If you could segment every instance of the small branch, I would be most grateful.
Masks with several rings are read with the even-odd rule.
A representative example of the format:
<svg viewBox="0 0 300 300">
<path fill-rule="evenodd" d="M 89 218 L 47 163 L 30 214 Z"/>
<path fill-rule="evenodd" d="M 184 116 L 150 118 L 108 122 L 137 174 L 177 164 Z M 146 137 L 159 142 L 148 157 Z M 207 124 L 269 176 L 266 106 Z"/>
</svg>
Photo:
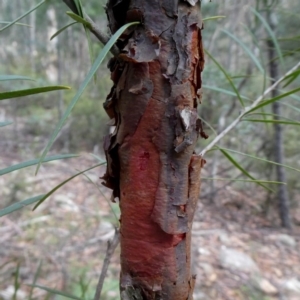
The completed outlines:
<svg viewBox="0 0 300 300">
<path fill-rule="evenodd" d="M 264 91 L 264 93 L 253 102 L 250 106 L 246 107 L 242 113 L 224 130 L 217 136 L 216 136 L 214 140 L 199 153 L 203 157 L 206 153 L 206 152 L 210 150 L 228 133 L 240 122 L 243 116 L 249 111 L 254 108 L 263 100 L 266 95 L 277 87 L 285 78 L 296 70 L 300 67 L 300 62 L 298 62 L 298 64 L 291 69 L 283 76 L 274 83 L 274 84 Z"/>
<path fill-rule="evenodd" d="M 108 267 L 110 263 L 111 258 L 116 248 L 119 243 L 119 236 L 120 234 L 118 229 L 116 228 L 115 230 L 115 234 L 112 241 L 108 241 L 108 244 L 106 254 L 101 272 L 97 286 L 96 293 L 95 292 L 94 300 L 100 300 L 101 293 L 106 275 L 107 273 Z"/>
<path fill-rule="evenodd" d="M 110 38 L 110 36 L 100 29 L 94 21 L 84 12 L 84 19 L 88 22 L 90 23 L 89 29 L 100 42 L 105 45 L 109 40 Z M 78 15 L 79 13 L 73 0 L 62 0 L 72 11 L 74 13 Z M 120 51 L 119 50 L 115 44 L 111 49 L 110 51 L 114 56 L 118 55 Z"/>
</svg>

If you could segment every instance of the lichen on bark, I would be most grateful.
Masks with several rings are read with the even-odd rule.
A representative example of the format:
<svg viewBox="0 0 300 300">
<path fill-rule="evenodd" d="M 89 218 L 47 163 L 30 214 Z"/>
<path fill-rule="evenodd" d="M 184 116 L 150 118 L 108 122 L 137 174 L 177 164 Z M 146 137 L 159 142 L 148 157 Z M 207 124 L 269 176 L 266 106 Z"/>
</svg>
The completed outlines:
<svg viewBox="0 0 300 300">
<path fill-rule="evenodd" d="M 117 44 L 120 49 L 120 54 L 112 59 L 109 64 L 113 86 L 104 106 L 115 127 L 115 131 L 105 138 L 104 146 L 108 163 L 106 173 L 103 178 L 104 184 L 113 190 L 113 197 L 120 199 L 121 217 L 120 221 L 121 243 L 121 267 L 120 286 L 122 299 L 191 299 L 195 280 L 190 271 L 191 228 L 200 188 L 200 171 L 205 161 L 194 153 L 198 137 L 203 134 L 197 115 L 197 108 L 201 94 L 201 74 L 204 64 L 201 36 L 202 21 L 201 23 L 198 1 L 160 0 L 110 0 L 107 5 L 107 15 L 112 33 L 126 23 L 139 20 L 140 25 L 129 28 L 121 37 Z"/>
</svg>

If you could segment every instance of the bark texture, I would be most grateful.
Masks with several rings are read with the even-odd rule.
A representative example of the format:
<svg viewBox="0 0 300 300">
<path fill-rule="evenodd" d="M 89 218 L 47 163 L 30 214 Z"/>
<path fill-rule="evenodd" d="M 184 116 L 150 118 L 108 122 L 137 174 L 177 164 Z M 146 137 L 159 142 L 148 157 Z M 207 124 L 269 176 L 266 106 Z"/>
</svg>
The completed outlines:
<svg viewBox="0 0 300 300">
<path fill-rule="evenodd" d="M 201 96 L 201 74 L 204 63 L 201 35 L 200 7 L 196 0 L 183 1 L 175 0 L 110 0 L 107 5 L 107 13 L 110 28 L 113 33 L 124 24 L 133 21 L 141 21 L 140 25 L 131 28 L 125 32 L 117 44 L 121 51 L 119 55 L 110 60 L 109 66 L 114 84 L 104 106 L 116 128 L 114 133 L 105 138 L 104 145 L 108 164 L 103 184 L 113 189 L 113 198 L 119 198 L 121 211 L 121 264 L 120 287 L 122 299 L 169 299 L 175 300 L 192 299 L 195 278 L 191 275 L 190 266 L 191 228 L 200 188 L 200 171 L 205 161 L 194 153 L 197 139 L 201 135 L 205 138 L 197 112 L 198 102 Z"/>
</svg>

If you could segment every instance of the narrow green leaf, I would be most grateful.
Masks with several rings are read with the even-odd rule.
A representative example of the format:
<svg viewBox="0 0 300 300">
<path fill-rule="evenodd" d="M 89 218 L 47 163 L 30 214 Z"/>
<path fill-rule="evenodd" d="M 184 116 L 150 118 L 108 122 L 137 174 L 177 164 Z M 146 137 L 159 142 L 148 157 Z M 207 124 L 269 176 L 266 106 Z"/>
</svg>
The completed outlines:
<svg viewBox="0 0 300 300">
<path fill-rule="evenodd" d="M 89 52 L 90 59 L 91 65 L 93 65 L 94 59 L 94 53 L 92 43 L 90 32 L 87 26 L 84 25 L 84 28 L 87 39 Z M 94 77 L 94 81 L 96 84 L 97 79 L 97 75 L 95 72 Z"/>
<path fill-rule="evenodd" d="M 31 160 L 20 163 L 0 170 L 0 176 L 18 170 L 31 166 L 38 164 L 40 160 L 38 159 L 33 159 L 35 160 Z M 49 156 L 44 158 L 43 162 L 48 162 L 58 160 L 72 158 L 77 157 L 80 155 L 72 154 L 58 154 L 60 155 Z"/>
<path fill-rule="evenodd" d="M 278 41 L 290 41 L 293 40 L 291 41 L 295 40 L 299 40 L 300 39 L 300 35 L 296 36 L 294 36 L 282 38 L 277 38 Z"/>
<path fill-rule="evenodd" d="M 75 4 L 79 14 L 79 16 L 83 18 L 83 9 L 82 4 L 80 0 L 74 0 Z"/>
<path fill-rule="evenodd" d="M 7 92 L 0 93 L 0 100 L 4 100 L 14 98 L 27 96 L 36 94 L 48 92 L 58 90 L 70 89 L 70 87 L 66 86 L 45 86 L 47 87 L 30 88 L 32 89 L 19 90 Z"/>
<path fill-rule="evenodd" d="M 297 79 L 300 74 L 300 70 L 296 70 L 296 71 L 287 76 L 286 77 L 284 80 L 285 81 L 287 79 L 289 79 L 285 84 L 283 87 L 284 88 L 291 84 L 291 83 Z"/>
<path fill-rule="evenodd" d="M 299 101 L 300 101 L 300 97 L 294 94 L 290 95 L 291 98 L 296 100 Z"/>
<path fill-rule="evenodd" d="M 65 292 L 64 292 L 54 289 L 39 285 L 35 284 L 34 285 L 32 284 L 27 284 L 28 286 L 32 286 L 32 287 L 41 289 L 56 295 L 59 295 L 65 297 L 69 299 L 82 300 L 82 299 L 78 297 Z"/>
<path fill-rule="evenodd" d="M 292 171 L 300 172 L 300 170 L 289 166 L 284 164 L 282 164 L 272 161 L 258 157 L 257 157 L 253 155 L 248 154 L 234 150 L 222 147 L 217 147 L 220 148 L 215 150 L 217 150 L 222 149 L 228 152 L 230 152 L 238 154 L 244 156 L 261 161 L 275 165 L 278 165 L 283 167 L 287 169 L 294 170 Z"/>
<path fill-rule="evenodd" d="M 299 108 L 294 106 L 295 105 L 291 105 L 287 103 L 283 102 L 281 102 L 281 104 L 286 106 L 295 111 L 296 111 L 300 113 L 300 109 Z"/>
<path fill-rule="evenodd" d="M 13 24 L 16 25 L 28 27 L 32 28 L 32 26 L 27 24 L 23 23 L 22 23 L 17 22 Z M 10 24 L 11 22 L 4 21 L 0 21 L 0 24 Z"/>
<path fill-rule="evenodd" d="M 91 26 L 91 24 L 87 21 L 78 15 L 70 11 L 67 11 L 66 14 L 70 17 L 77 22 L 82 24 L 88 27 L 89 29 Z"/>
<path fill-rule="evenodd" d="M 259 61 L 251 50 L 237 37 L 228 31 L 224 29 L 220 30 L 222 31 L 228 35 L 231 38 L 239 44 L 244 50 L 252 60 L 257 67 L 259 69 L 262 74 L 264 74 L 264 70 Z"/>
<path fill-rule="evenodd" d="M 223 73 L 230 84 L 239 100 L 242 106 L 245 107 L 244 103 L 241 96 L 240 95 L 232 80 L 230 76 L 226 71 L 214 57 L 206 50 L 205 51 L 205 52 L 214 62 L 217 66 L 222 72 Z"/>
<path fill-rule="evenodd" d="M 111 38 L 101 51 L 91 68 L 76 94 L 69 105 L 63 116 L 53 132 L 49 142 L 48 143 L 41 156 L 40 161 L 37 167 L 36 174 L 38 171 L 42 161 L 47 154 L 57 136 L 57 135 L 63 126 L 66 120 L 69 116 L 71 112 L 74 107 L 90 81 L 93 77 L 96 72 L 106 56 L 112 47 L 123 32 L 130 26 L 139 24 L 139 22 L 133 22 L 125 25 L 120 28 Z"/>
<path fill-rule="evenodd" d="M 247 121 L 257 123 L 272 123 L 288 125 L 293 125 L 300 126 L 300 122 L 296 122 L 280 120 L 270 119 L 264 120 L 266 119 L 242 119 L 242 121 Z"/>
<path fill-rule="evenodd" d="M 116 214 L 114 210 L 112 205 L 112 201 L 110 201 L 102 191 L 98 185 L 86 174 L 82 174 L 89 180 L 90 183 L 94 185 L 94 186 L 100 193 L 104 198 L 109 206 L 116 220 L 116 223 L 119 224 L 119 219 Z"/>
<path fill-rule="evenodd" d="M 284 182 L 273 181 L 259 180 L 252 180 L 240 179 L 228 178 L 210 177 L 201 177 L 201 181 L 202 179 L 207 180 L 212 180 L 229 181 L 246 182 L 259 183 L 266 184 L 264 183 L 273 184 L 282 184 L 286 185 L 286 183 Z"/>
<path fill-rule="evenodd" d="M 212 125 L 211 125 L 205 120 L 200 116 L 198 114 L 198 116 L 201 120 L 201 121 L 207 125 L 212 131 L 214 134 L 215 135 L 217 136 L 217 132 L 216 131 L 213 127 Z"/>
<path fill-rule="evenodd" d="M 100 166 L 106 163 L 107 162 L 103 162 L 89 168 L 74 175 L 62 182 L 46 194 L 44 195 L 34 207 L 33 210 L 34 210 L 41 204 L 50 196 L 56 191 L 68 182 L 70 181 L 74 178 L 90 170 Z"/>
<path fill-rule="evenodd" d="M 30 290 L 29 299 L 30 300 L 34 299 L 32 297 L 34 288 L 34 284 L 35 286 L 38 278 L 39 278 L 41 270 L 42 265 L 42 261 L 40 261 L 38 265 L 38 267 L 35 273 L 32 285 Z"/>
<path fill-rule="evenodd" d="M 21 262 L 18 262 L 16 271 L 14 277 L 14 293 L 12 298 L 13 300 L 17 300 L 17 293 L 19 289 L 20 285 L 19 279 L 20 263 Z"/>
<path fill-rule="evenodd" d="M 3 127 L 11 124 L 14 122 L 8 121 L 4 122 L 0 122 L 0 127 Z"/>
<path fill-rule="evenodd" d="M 219 149 L 228 160 L 238 169 L 245 175 L 251 179 L 251 180 L 258 181 L 251 175 L 237 162 L 228 152 L 221 148 L 219 148 Z M 262 184 L 258 182 L 256 183 L 261 186 L 267 190 L 271 192 L 273 192 L 274 191 L 263 184 Z"/>
<path fill-rule="evenodd" d="M 1 32 L 13 25 L 26 16 L 35 10 L 39 7 L 44 3 L 47 1 L 45 0 L 43 0 L 24 14 L 8 24 L 2 28 L 0 29 L 0 33 Z"/>
<path fill-rule="evenodd" d="M 232 96 L 236 96 L 236 93 L 233 92 L 225 89 L 214 86 L 204 85 L 201 86 L 205 89 L 207 89 L 223 93 L 224 94 L 226 94 Z M 246 100 L 250 100 L 250 98 L 241 95 L 242 98 Z"/>
<path fill-rule="evenodd" d="M 15 75 L 0 75 L 0 81 L 4 81 L 19 80 L 25 80 L 36 81 L 33 79 L 28 77 Z"/>
<path fill-rule="evenodd" d="M 274 102 L 291 95 L 299 91 L 300 89 L 300 88 L 297 88 L 295 89 L 280 95 L 271 99 L 266 100 L 261 103 L 255 107 L 246 112 L 244 115 L 248 115 L 251 112 L 256 111 L 256 110 L 261 108 Z"/>
<path fill-rule="evenodd" d="M 75 22 L 73 22 L 69 24 L 68 24 L 60 29 L 55 33 L 51 36 L 50 40 L 51 40 L 57 36 L 66 29 L 71 26 L 78 23 L 76 20 Z"/>
<path fill-rule="evenodd" d="M 226 18 L 226 16 L 213 16 L 209 17 L 202 19 L 202 21 L 215 20 L 215 19 Z"/>
<path fill-rule="evenodd" d="M 268 120 L 267 116 L 268 117 L 277 118 L 281 118 L 288 121 L 296 122 L 298 122 L 294 120 L 277 114 L 268 113 L 264 113 L 254 112 L 247 115 L 250 116 L 261 116 L 265 119 L 263 120 Z"/>
<path fill-rule="evenodd" d="M 102 159 L 98 156 L 92 153 L 89 154 L 95 158 L 95 159 L 101 163 L 105 162 L 102 160 L 104 159 Z"/>
<path fill-rule="evenodd" d="M 253 8 L 250 8 L 255 15 L 261 22 L 269 34 L 273 42 L 278 55 L 282 66 L 284 66 L 284 63 L 282 53 L 276 37 L 276 36 L 266 20 L 265 19 L 258 11 Z"/>
<path fill-rule="evenodd" d="M 0 210 L 0 217 L 11 213 L 24 207 L 34 203 L 38 201 L 43 198 L 44 195 L 41 195 L 37 196 L 21 201 L 17 203 L 15 203 L 5 208 Z"/>
</svg>

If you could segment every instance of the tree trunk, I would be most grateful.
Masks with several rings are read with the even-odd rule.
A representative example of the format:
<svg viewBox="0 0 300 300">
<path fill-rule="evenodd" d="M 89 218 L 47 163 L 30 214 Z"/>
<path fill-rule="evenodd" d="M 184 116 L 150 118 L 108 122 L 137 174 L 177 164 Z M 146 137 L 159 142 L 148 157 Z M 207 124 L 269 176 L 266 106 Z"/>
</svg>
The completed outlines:
<svg viewBox="0 0 300 300">
<path fill-rule="evenodd" d="M 199 135 L 205 136 L 201 128 L 201 123 L 197 116 L 197 107 L 201 91 L 201 73 L 204 63 L 201 35 L 200 5 L 194 0 L 185 1 L 153 0 L 110 0 L 107 6 L 107 13 L 112 34 L 124 24 L 133 21 L 141 21 L 140 25 L 131 28 L 125 32 L 117 44 L 121 52 L 108 63 L 114 85 L 104 105 L 107 112 L 116 128 L 114 133 L 105 137 L 104 146 L 107 158 L 107 171 L 103 178 L 105 185 L 113 190 L 113 199 L 119 198 L 121 211 L 121 268 L 120 283 L 121 299 L 169 299 L 175 300 L 192 299 L 195 277 L 191 275 L 190 265 L 191 229 L 200 187 L 200 171 L 205 161 L 193 152 Z"/>
<path fill-rule="evenodd" d="M 290 229 L 292 225 L 290 217 L 289 206 L 289 200 L 288 193 L 286 185 L 280 184 L 278 187 L 277 195 L 278 203 L 278 208 L 282 226 Z M 283 130 L 282 125 L 274 122 L 274 159 L 276 163 L 282 164 L 284 163 Z M 275 46 L 273 40 L 269 39 L 267 43 L 268 45 L 269 67 L 269 71 L 271 79 L 271 84 L 277 81 L 279 77 L 278 70 L 278 63 L 276 59 L 275 50 Z M 286 182 L 286 178 L 285 169 L 281 166 L 276 164 L 276 173 L 277 181 L 282 182 Z M 274 120 L 279 120 L 281 115 L 281 103 L 277 101 L 272 104 L 272 109 L 274 116 Z M 274 32 L 276 25 L 271 15 L 272 12 L 268 11 L 267 16 L 269 25 Z M 278 89 L 273 89 L 271 93 L 272 98 L 277 97 L 279 93 Z"/>
</svg>

